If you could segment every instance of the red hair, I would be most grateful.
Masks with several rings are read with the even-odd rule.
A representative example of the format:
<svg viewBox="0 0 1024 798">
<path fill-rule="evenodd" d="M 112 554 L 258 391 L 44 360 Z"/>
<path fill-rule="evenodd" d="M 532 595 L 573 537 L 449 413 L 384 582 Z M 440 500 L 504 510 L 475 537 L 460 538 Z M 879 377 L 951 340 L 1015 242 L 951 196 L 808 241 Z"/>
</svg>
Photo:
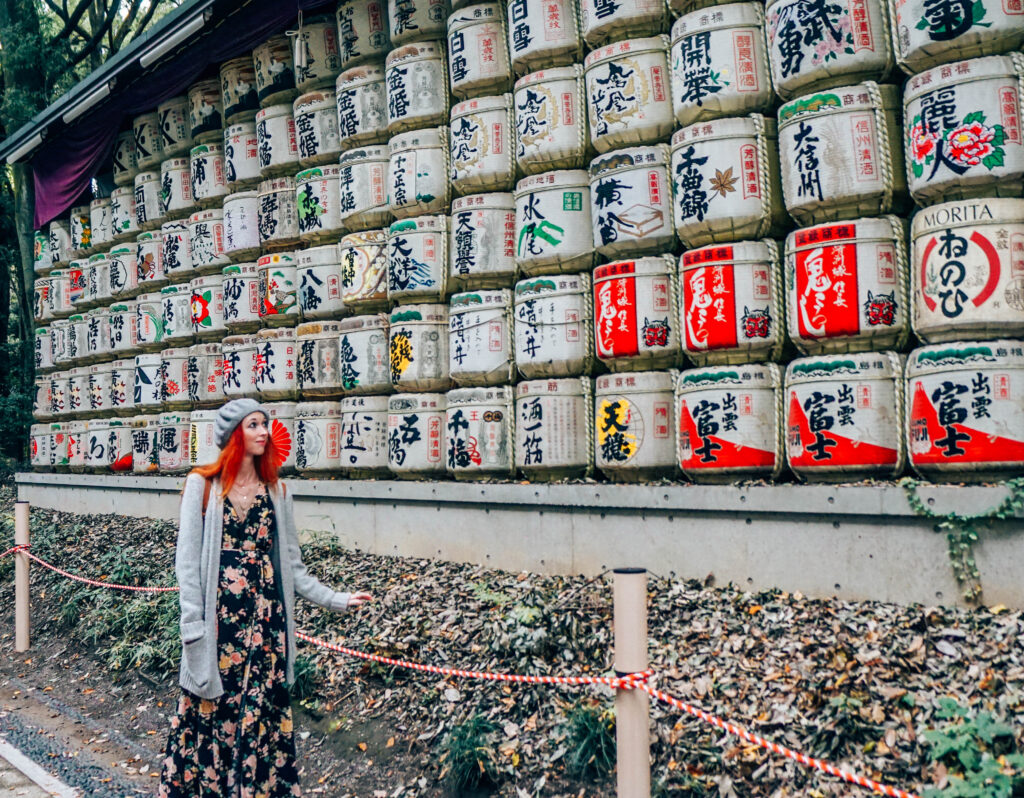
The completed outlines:
<svg viewBox="0 0 1024 798">
<path fill-rule="evenodd" d="M 235 429 L 215 462 L 209 465 L 196 467 L 192 472 L 207 478 L 220 476 L 222 495 L 227 495 L 236 479 L 245 454 L 244 432 L 240 423 Z M 264 454 L 254 456 L 255 469 L 259 479 L 271 487 L 278 482 L 279 454 L 273 435 L 269 435 Z"/>
</svg>

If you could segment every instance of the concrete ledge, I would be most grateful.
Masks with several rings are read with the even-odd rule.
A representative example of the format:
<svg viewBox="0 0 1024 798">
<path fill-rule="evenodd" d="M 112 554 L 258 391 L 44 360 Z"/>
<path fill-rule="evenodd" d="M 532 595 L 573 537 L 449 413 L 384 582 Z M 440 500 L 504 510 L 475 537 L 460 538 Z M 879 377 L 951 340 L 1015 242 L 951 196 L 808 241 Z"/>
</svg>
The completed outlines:
<svg viewBox="0 0 1024 798">
<path fill-rule="evenodd" d="M 935 533 L 935 521 L 916 516 L 901 485 L 761 485 L 739 486 L 481 483 L 290 479 L 299 527 L 309 532 L 328 532 L 343 545 L 377 554 L 444 558 L 511 570 L 595 574 L 607 567 L 642 565 L 659 574 L 703 578 L 712 573 L 719 583 L 732 582 L 754 589 L 777 587 L 810 595 L 930 604 L 959 602 L 959 593 L 947 559 L 945 535 Z M 143 517 L 176 518 L 182 477 L 19 473 L 19 497 L 37 506 L 82 513 L 114 513 Z M 993 522 L 976 549 L 987 603 L 1024 607 L 1024 555 L 1020 521 Z M 1008 496 L 1006 487 L 923 485 L 917 489 L 922 501 L 937 512 L 981 513 L 997 506 Z"/>
</svg>

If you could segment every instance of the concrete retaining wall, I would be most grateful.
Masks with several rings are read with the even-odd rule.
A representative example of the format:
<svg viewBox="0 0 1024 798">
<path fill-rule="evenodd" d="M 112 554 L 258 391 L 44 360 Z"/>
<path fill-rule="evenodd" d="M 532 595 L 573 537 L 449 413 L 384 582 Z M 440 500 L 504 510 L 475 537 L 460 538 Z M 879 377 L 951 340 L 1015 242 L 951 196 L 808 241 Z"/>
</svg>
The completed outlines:
<svg viewBox="0 0 1024 798">
<path fill-rule="evenodd" d="M 901 486 L 641 486 L 598 484 L 563 485 L 315 480 L 291 479 L 299 529 L 332 533 L 342 545 L 376 554 L 443 558 L 516 571 L 593 575 L 608 567 L 643 566 L 658 574 L 702 578 L 712 574 L 717 583 L 733 582 L 753 590 L 775 587 L 808 595 L 930 604 L 958 603 L 960 596 L 947 557 L 945 535 L 935 531 L 935 522 L 915 515 Z M 26 473 L 18 475 L 19 497 L 37 506 L 83 513 L 115 513 L 143 517 L 176 518 L 181 478 Z M 1019 519 L 994 523 L 976 548 L 987 603 L 1024 608 L 1024 534 Z M 981 512 L 998 505 L 1007 495 L 1004 487 L 964 487 L 940 485 L 918 488 L 924 502 L 938 512 Z"/>
</svg>

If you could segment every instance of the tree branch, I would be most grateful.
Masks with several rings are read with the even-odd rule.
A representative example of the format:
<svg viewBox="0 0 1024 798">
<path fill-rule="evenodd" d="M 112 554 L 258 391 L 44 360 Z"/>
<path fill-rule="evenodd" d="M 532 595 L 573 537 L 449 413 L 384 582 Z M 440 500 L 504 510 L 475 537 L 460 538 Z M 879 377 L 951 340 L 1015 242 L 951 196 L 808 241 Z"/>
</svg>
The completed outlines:
<svg viewBox="0 0 1024 798">
<path fill-rule="evenodd" d="M 92 4 L 92 0 L 79 0 L 79 4 L 70 15 L 64 18 L 64 27 L 53 39 L 58 39 L 69 36 L 78 26 L 79 22 L 85 13 Z M 54 9 L 52 4 L 47 0 L 47 5 Z"/>
<path fill-rule="evenodd" d="M 119 51 L 129 33 L 141 7 L 143 0 L 133 0 L 130 8 L 126 17 L 120 26 L 116 34 L 111 37 L 110 46 L 110 54 L 112 55 Z M 147 23 L 152 14 L 155 9 L 156 2 L 151 1 L 148 16 L 144 17 L 143 26 Z"/>
<path fill-rule="evenodd" d="M 116 15 L 118 6 L 114 4 L 108 10 L 105 18 L 102 23 L 85 45 L 78 53 L 73 56 L 68 65 L 68 70 L 73 69 L 90 55 L 96 48 L 112 24 Z"/>
</svg>

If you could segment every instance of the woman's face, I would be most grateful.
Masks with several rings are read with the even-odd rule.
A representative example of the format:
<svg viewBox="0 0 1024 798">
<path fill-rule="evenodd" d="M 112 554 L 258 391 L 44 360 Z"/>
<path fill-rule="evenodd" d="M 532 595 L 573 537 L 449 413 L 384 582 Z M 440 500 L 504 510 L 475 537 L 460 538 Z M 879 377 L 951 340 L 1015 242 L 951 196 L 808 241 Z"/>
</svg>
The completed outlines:
<svg viewBox="0 0 1024 798">
<path fill-rule="evenodd" d="M 243 431 L 246 455 L 259 456 L 263 454 L 266 448 L 269 437 L 269 430 L 266 416 L 258 410 L 246 416 L 241 423 Z"/>
</svg>

